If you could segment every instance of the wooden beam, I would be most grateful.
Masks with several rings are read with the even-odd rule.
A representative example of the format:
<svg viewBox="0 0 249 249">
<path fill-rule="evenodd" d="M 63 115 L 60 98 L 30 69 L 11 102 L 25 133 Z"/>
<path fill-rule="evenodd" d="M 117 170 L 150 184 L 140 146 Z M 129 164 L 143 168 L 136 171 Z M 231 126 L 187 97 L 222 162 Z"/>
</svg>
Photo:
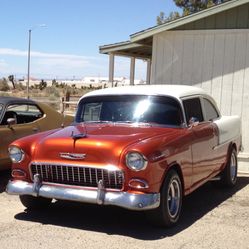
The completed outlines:
<svg viewBox="0 0 249 249">
<path fill-rule="evenodd" d="M 114 60 L 115 62 L 114 54 L 110 53 L 112 54 L 109 54 L 109 81 L 111 84 L 113 88 L 114 76 Z"/>
<path fill-rule="evenodd" d="M 149 60 L 151 59 L 147 60 L 147 67 L 146 80 L 146 84 L 150 84 L 151 74 L 151 60 Z"/>
<path fill-rule="evenodd" d="M 134 85 L 135 73 L 135 57 L 131 57 L 130 68 L 130 85 Z"/>
</svg>

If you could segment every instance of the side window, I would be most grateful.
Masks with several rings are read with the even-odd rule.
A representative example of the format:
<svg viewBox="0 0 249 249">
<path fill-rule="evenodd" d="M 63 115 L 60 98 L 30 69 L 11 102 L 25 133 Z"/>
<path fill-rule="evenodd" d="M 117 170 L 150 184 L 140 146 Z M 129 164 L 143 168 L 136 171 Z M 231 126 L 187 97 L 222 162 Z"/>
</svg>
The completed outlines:
<svg viewBox="0 0 249 249">
<path fill-rule="evenodd" d="M 219 116 L 219 115 L 216 109 L 212 103 L 207 99 L 204 98 L 203 100 L 204 108 L 206 116 L 206 119 L 209 121 L 211 121 L 218 118 Z"/>
<path fill-rule="evenodd" d="M 191 118 L 195 118 L 200 122 L 202 122 L 204 120 L 203 117 L 201 105 L 200 99 L 198 98 L 191 98 L 193 99 L 188 99 L 183 101 L 183 103 L 186 115 L 187 122 L 189 123 L 189 121 Z"/>
<path fill-rule="evenodd" d="M 34 121 L 42 117 L 43 115 L 42 111 L 35 105 L 23 104 L 12 104 L 14 105 L 9 105 L 6 111 L 4 117 L 4 121 L 6 118 L 6 120 L 11 117 L 16 119 L 16 123 L 19 124 L 29 123 Z"/>
</svg>

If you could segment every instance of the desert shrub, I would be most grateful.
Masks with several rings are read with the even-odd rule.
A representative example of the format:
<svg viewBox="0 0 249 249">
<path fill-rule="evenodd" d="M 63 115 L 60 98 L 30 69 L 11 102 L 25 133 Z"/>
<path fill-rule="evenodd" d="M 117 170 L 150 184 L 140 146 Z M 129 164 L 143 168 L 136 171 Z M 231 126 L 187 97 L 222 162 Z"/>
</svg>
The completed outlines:
<svg viewBox="0 0 249 249">
<path fill-rule="evenodd" d="M 50 86 L 52 87 L 47 87 L 46 90 L 46 95 L 51 96 L 51 95 L 58 98 L 60 97 L 60 92 L 56 86 Z"/>
<path fill-rule="evenodd" d="M 0 79 L 0 91 L 9 91 L 10 89 L 10 88 L 6 79 L 7 78 L 4 78 Z"/>
</svg>

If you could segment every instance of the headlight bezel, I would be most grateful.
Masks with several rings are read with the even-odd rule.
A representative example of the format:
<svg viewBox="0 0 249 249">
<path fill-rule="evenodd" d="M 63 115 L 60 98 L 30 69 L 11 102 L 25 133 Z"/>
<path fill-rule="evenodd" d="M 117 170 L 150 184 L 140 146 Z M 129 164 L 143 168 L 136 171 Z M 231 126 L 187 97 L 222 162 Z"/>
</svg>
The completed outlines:
<svg viewBox="0 0 249 249">
<path fill-rule="evenodd" d="M 12 163 L 19 163 L 23 161 L 25 157 L 25 154 L 23 150 L 17 146 L 10 146 L 8 149 L 10 160 L 11 158 Z M 13 150 L 16 150 L 16 153 L 13 153 Z M 16 154 L 16 158 L 15 156 Z M 18 155 L 20 156 L 17 156 Z"/>
<path fill-rule="evenodd" d="M 134 171 L 141 171 L 146 169 L 148 164 L 148 160 L 147 159 L 142 153 L 135 151 L 131 151 L 127 153 L 125 157 L 126 166 L 130 169 Z M 135 162 L 134 158 L 133 158 L 133 162 L 131 157 L 137 157 L 137 160 L 141 160 L 139 161 L 143 164 L 139 166 L 135 166 Z"/>
</svg>

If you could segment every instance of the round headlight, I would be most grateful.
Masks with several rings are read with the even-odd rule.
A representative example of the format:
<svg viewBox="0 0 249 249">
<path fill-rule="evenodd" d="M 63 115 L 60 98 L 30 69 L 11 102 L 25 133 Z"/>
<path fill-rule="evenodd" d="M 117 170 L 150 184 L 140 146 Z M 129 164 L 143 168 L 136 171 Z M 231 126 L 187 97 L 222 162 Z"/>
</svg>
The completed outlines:
<svg viewBox="0 0 249 249">
<path fill-rule="evenodd" d="M 144 156 L 137 152 L 131 152 L 126 155 L 126 165 L 131 169 L 137 171 L 143 170 L 145 169 L 147 165 L 147 161 L 144 157 Z"/>
<path fill-rule="evenodd" d="M 10 146 L 8 150 L 9 150 L 9 155 L 13 163 L 17 163 L 21 162 L 24 158 L 24 152 L 19 148 L 15 146 Z"/>
</svg>

